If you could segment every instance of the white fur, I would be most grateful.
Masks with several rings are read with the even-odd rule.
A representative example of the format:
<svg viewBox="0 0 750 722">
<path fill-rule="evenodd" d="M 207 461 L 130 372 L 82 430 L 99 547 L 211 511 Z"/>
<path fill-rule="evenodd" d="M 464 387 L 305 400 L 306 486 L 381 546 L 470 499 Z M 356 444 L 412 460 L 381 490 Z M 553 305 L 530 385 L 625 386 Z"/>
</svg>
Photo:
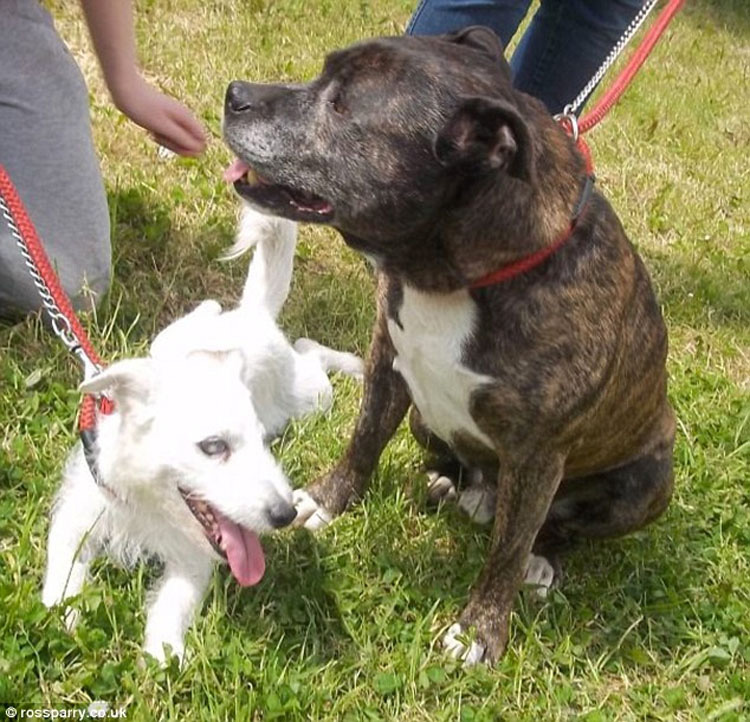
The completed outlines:
<svg viewBox="0 0 750 722">
<path fill-rule="evenodd" d="M 393 319 L 388 320 L 389 333 L 397 353 L 393 366 L 403 377 L 409 388 L 412 399 L 430 430 L 449 444 L 455 432 L 463 432 L 492 449 L 492 441 L 478 426 L 470 414 L 469 405 L 472 393 L 481 386 L 492 381 L 490 377 L 473 372 L 462 363 L 463 347 L 475 326 L 476 306 L 466 290 L 448 294 L 433 294 L 423 293 L 405 285 L 403 291 L 403 300 L 399 313 L 399 324 Z M 309 495 L 296 493 L 294 498 L 298 514 L 293 524 L 313 530 L 321 529 L 329 523 L 330 517 Z M 476 511 L 478 523 L 485 523 L 494 516 L 494 508 L 490 511 L 489 506 L 495 502 L 487 495 L 477 509 L 466 509 L 472 517 Z M 443 492 L 449 493 L 447 484 L 441 482 Z M 467 505 L 475 500 L 470 498 L 474 491 L 466 499 Z"/>
<path fill-rule="evenodd" d="M 462 363 L 463 348 L 474 328 L 476 319 L 476 306 L 467 291 L 463 290 L 448 294 L 423 293 L 405 284 L 403 291 L 403 300 L 399 313 L 399 323 L 392 319 L 388 320 L 389 333 L 397 354 L 393 368 L 402 375 L 409 388 L 412 399 L 429 429 L 447 443 L 451 443 L 454 434 L 461 432 L 493 449 L 492 441 L 478 426 L 469 411 L 470 397 L 476 389 L 492 381 L 490 377 L 475 373 Z"/>
<path fill-rule="evenodd" d="M 483 659 L 487 648 L 482 644 L 474 640 L 468 639 L 462 625 L 457 622 L 452 625 L 445 634 L 443 638 L 443 645 L 449 655 L 455 659 L 461 659 L 466 667 L 470 667 L 480 663 Z"/>
<path fill-rule="evenodd" d="M 294 349 L 274 322 L 288 292 L 296 237 L 295 224 L 245 209 L 236 249 L 257 246 L 239 307 L 224 313 L 216 301 L 207 301 L 163 330 L 152 343 L 149 358 L 119 361 L 80 387 L 91 394 L 105 391 L 115 400 L 115 413 L 98 418 L 98 465 L 106 490 L 94 483 L 79 444 L 71 453 L 54 507 L 48 545 L 48 559 L 42 598 L 49 607 L 80 593 L 91 560 L 104 551 L 126 564 L 148 554 L 164 560 L 165 572 L 153 593 L 147 616 L 145 650 L 163 662 L 166 644 L 182 659 L 185 633 L 202 598 L 215 562 L 220 560 L 178 491 L 178 484 L 194 498 L 203 499 L 229 519 L 258 533 L 271 530 L 268 512 L 273 504 L 291 504 L 292 492 L 285 475 L 266 446 L 267 439 L 281 432 L 288 420 L 330 404 L 332 392 L 326 371 L 335 369 L 362 376 L 362 361 L 350 354 L 336 352 L 304 339 Z M 202 452 L 197 443 L 215 436 L 227 441 L 232 453 L 216 458 Z M 75 610 L 67 611 L 66 621 L 71 628 L 78 618 Z"/>
<path fill-rule="evenodd" d="M 428 480 L 427 491 L 428 498 L 432 504 L 447 502 L 455 502 L 461 510 L 465 512 L 473 522 L 482 525 L 492 522 L 495 516 L 496 496 L 496 491 L 493 486 L 484 482 L 481 470 L 475 469 L 470 472 L 467 486 L 459 491 L 456 487 L 454 480 L 435 471 L 427 471 Z"/>
<path fill-rule="evenodd" d="M 482 483 L 467 486 L 467 488 L 460 491 L 457 502 L 459 507 L 465 512 L 474 523 L 481 525 L 485 525 L 489 524 L 494 520 L 496 503 L 496 490 L 489 485 Z"/>
<path fill-rule="evenodd" d="M 458 493 L 455 485 L 452 479 L 435 471 L 426 472 L 428 477 L 427 494 L 429 501 L 434 505 L 445 502 L 455 502 L 458 498 Z"/>
<path fill-rule="evenodd" d="M 545 600 L 553 583 L 555 574 L 554 568 L 550 562 L 544 557 L 531 553 L 527 561 L 524 583 L 535 587 L 536 595 Z"/>
<path fill-rule="evenodd" d="M 296 526 L 302 526 L 311 531 L 317 531 L 324 528 L 329 525 L 332 519 L 331 515 L 322 507 L 303 489 L 296 489 L 293 493 L 293 500 L 297 515 L 293 523 Z"/>
</svg>

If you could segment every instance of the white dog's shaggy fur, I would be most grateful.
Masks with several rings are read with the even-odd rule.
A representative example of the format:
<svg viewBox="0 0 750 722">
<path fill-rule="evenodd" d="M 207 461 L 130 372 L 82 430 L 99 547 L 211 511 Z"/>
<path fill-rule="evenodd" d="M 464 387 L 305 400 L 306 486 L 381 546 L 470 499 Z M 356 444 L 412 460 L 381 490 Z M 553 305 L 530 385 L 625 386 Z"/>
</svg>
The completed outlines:
<svg viewBox="0 0 750 722">
<path fill-rule="evenodd" d="M 167 645 L 182 660 L 185 632 L 204 594 L 214 563 L 225 557 L 241 585 L 258 583 L 266 567 L 257 534 L 288 524 L 295 514 L 288 480 L 265 444 L 292 419 L 330 404 L 332 392 L 326 371 L 337 370 L 361 377 L 362 361 L 351 354 L 337 352 L 302 338 L 292 348 L 275 321 L 289 291 L 296 237 L 296 224 L 245 210 L 234 253 L 257 245 L 239 307 L 224 313 L 216 301 L 207 301 L 163 330 L 152 343 L 149 358 L 118 361 L 80 387 L 86 393 L 106 392 L 115 402 L 114 414 L 98 417 L 98 467 L 103 486 L 96 485 L 79 444 L 70 455 L 55 504 L 48 542 L 48 560 L 42 597 L 48 607 L 80 593 L 91 560 L 103 551 L 127 564 L 144 555 L 154 555 L 164 561 L 164 574 L 153 593 L 147 615 L 145 651 L 164 662 Z M 71 628 L 76 622 L 76 612 L 68 609 L 66 621 Z"/>
</svg>

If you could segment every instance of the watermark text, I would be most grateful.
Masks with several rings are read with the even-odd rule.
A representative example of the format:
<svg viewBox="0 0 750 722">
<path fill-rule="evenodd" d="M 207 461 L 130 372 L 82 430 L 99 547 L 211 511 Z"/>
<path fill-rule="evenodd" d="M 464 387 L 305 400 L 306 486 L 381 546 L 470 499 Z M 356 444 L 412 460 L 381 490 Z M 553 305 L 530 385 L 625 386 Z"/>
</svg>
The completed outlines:
<svg viewBox="0 0 750 722">
<path fill-rule="evenodd" d="M 30 707 L 9 705 L 5 705 L 5 720 L 32 720 L 36 719 L 53 720 L 87 720 L 91 719 L 110 720 L 126 720 L 126 711 L 125 707 L 114 708 L 104 701 L 93 701 L 86 708 L 60 707 L 56 708 Z"/>
</svg>

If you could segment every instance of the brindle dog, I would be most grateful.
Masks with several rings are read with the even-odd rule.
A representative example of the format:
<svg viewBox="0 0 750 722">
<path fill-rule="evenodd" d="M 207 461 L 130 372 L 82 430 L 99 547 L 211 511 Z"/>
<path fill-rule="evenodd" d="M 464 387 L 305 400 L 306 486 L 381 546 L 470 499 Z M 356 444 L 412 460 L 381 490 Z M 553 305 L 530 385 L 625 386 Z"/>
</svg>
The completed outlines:
<svg viewBox="0 0 750 722">
<path fill-rule="evenodd" d="M 513 89 L 501 45 L 489 29 L 471 28 L 451 36 L 382 38 L 329 54 L 320 77 L 305 85 L 230 84 L 226 97 L 224 136 L 245 175 L 234 183 L 239 194 L 261 209 L 292 219 L 329 224 L 376 266 L 378 314 L 367 368 L 361 412 L 346 454 L 330 473 L 312 484 L 301 497 L 300 517 L 313 527 L 340 513 L 363 494 L 384 447 L 413 403 L 412 426 L 420 440 L 445 460 L 450 457 L 495 488 L 494 526 L 487 561 L 462 615 L 446 636 L 446 645 L 468 662 L 495 661 L 506 649 L 509 612 L 530 560 L 551 559 L 574 537 L 615 537 L 642 527 L 665 511 L 673 489 L 672 451 L 676 423 L 666 395 L 667 332 L 648 275 L 609 203 L 595 190 L 569 239 L 540 265 L 505 282 L 474 290 L 472 283 L 493 270 L 553 244 L 569 227 L 585 183 L 584 163 L 573 143 L 537 100 Z M 477 632 L 473 643 L 457 634 L 471 627 Z"/>
</svg>

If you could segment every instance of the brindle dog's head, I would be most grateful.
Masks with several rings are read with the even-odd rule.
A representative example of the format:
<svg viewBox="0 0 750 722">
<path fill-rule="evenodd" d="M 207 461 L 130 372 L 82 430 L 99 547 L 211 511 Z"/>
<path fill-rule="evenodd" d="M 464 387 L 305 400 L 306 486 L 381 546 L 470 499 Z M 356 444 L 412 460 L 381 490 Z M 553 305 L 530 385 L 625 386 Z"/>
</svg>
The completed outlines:
<svg viewBox="0 0 750 722">
<path fill-rule="evenodd" d="M 264 85 L 231 82 L 226 93 L 224 137 L 240 161 L 234 164 L 235 186 L 240 195 L 261 209 L 294 220 L 329 224 L 340 230 L 351 244 L 377 255 L 396 243 L 430 234 L 445 218 L 446 209 L 472 184 L 489 175 L 501 175 L 523 186 L 533 182 L 535 149 L 529 124 L 524 119 L 530 99 L 511 89 L 510 73 L 500 42 L 492 31 L 477 26 L 449 36 L 384 38 L 364 42 L 328 55 L 320 76 L 307 85 Z"/>
</svg>

